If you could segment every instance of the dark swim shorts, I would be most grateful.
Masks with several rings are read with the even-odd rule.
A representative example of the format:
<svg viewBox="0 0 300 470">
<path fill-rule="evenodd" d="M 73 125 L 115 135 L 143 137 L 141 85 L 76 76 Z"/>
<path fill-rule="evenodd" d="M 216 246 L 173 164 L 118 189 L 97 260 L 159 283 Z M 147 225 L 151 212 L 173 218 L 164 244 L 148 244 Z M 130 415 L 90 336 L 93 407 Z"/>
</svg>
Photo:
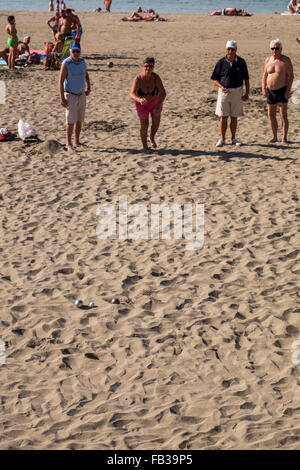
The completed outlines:
<svg viewBox="0 0 300 470">
<path fill-rule="evenodd" d="M 268 95 L 267 100 L 267 104 L 287 103 L 289 101 L 284 96 L 287 87 L 283 87 L 283 88 L 276 90 L 269 90 L 271 89 L 267 88 Z"/>
</svg>

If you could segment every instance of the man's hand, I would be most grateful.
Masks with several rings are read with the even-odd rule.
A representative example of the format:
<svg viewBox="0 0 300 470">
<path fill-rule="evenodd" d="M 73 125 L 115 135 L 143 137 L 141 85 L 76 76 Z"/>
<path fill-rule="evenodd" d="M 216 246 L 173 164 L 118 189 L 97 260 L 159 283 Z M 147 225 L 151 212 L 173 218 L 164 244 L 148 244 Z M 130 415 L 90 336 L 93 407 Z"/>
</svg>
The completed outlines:
<svg viewBox="0 0 300 470">
<path fill-rule="evenodd" d="M 223 93 L 228 94 L 229 92 L 229 90 L 223 87 L 221 87 L 221 89 Z"/>
<path fill-rule="evenodd" d="M 86 96 L 89 96 L 91 92 L 90 88 L 89 90 L 88 88 L 85 92 Z"/>
<path fill-rule="evenodd" d="M 263 88 L 262 91 L 262 93 L 264 97 L 268 97 L 269 95 L 269 94 L 266 89 Z"/>
<path fill-rule="evenodd" d="M 249 99 L 249 95 L 250 94 L 246 93 L 242 96 L 242 99 L 244 102 L 248 100 Z"/>
<path fill-rule="evenodd" d="M 62 104 L 60 105 L 66 108 L 67 106 L 67 100 L 63 97 L 61 97 L 60 103 Z"/>
<path fill-rule="evenodd" d="M 284 95 L 284 98 L 288 100 L 291 96 L 291 95 L 290 91 L 286 91 Z"/>
</svg>

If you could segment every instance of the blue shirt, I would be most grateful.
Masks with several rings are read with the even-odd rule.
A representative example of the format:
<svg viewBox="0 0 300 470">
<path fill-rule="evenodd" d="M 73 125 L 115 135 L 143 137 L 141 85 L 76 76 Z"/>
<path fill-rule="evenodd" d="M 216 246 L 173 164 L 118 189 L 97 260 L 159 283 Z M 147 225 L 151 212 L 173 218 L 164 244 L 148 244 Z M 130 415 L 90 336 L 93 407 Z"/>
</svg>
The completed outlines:
<svg viewBox="0 0 300 470">
<path fill-rule="evenodd" d="M 243 80 L 249 80 L 249 76 L 246 61 L 240 57 L 236 56 L 234 61 L 232 64 L 225 56 L 217 62 L 215 68 L 211 77 L 212 80 L 216 80 L 225 88 L 237 88 L 243 86 Z"/>
<path fill-rule="evenodd" d="M 81 94 L 85 92 L 86 68 L 85 60 L 80 57 L 78 62 L 74 61 L 69 57 L 63 61 L 63 65 L 67 66 L 68 75 L 64 82 L 64 90 L 71 93 L 76 94 Z"/>
</svg>

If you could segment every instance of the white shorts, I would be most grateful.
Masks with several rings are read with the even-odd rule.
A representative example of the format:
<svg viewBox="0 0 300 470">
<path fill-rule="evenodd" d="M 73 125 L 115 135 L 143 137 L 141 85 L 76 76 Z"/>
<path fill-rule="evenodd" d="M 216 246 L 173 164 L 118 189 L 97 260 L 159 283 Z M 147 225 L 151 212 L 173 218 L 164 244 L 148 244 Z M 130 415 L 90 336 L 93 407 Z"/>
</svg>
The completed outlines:
<svg viewBox="0 0 300 470">
<path fill-rule="evenodd" d="M 224 117 L 228 116 L 235 117 L 243 116 L 243 103 L 242 99 L 243 93 L 243 87 L 236 88 L 230 88 L 228 93 L 224 93 L 219 87 L 216 109 L 216 115 L 220 117 Z"/>
<path fill-rule="evenodd" d="M 82 122 L 84 121 L 86 104 L 86 94 L 84 93 L 80 95 L 76 95 L 69 93 L 65 93 L 65 97 L 67 101 L 66 116 L 66 123 L 69 124 L 73 124 L 79 121 Z"/>
</svg>

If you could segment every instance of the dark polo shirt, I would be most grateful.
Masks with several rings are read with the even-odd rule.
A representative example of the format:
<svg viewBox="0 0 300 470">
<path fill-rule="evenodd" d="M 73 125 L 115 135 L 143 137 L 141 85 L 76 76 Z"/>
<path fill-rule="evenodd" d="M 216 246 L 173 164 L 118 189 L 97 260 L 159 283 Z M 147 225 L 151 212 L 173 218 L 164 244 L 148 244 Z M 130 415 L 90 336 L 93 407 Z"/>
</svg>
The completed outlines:
<svg viewBox="0 0 300 470">
<path fill-rule="evenodd" d="M 232 64 L 225 56 L 217 62 L 215 68 L 211 77 L 212 80 L 217 80 L 225 88 L 237 88 L 243 86 L 243 80 L 249 80 L 247 65 L 244 59 L 240 57 L 236 56 L 235 60 Z"/>
</svg>

